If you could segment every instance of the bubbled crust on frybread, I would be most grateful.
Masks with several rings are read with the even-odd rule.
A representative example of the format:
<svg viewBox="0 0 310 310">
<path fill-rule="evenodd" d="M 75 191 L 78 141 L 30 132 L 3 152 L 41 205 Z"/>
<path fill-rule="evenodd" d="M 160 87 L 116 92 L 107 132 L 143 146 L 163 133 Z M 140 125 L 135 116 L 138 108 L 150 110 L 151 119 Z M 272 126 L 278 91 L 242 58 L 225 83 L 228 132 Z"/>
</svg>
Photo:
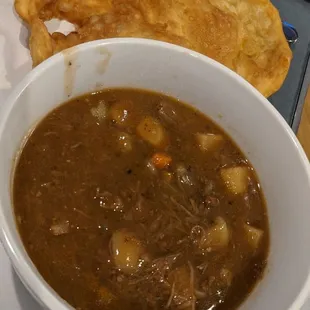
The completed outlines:
<svg viewBox="0 0 310 310">
<path fill-rule="evenodd" d="M 22 19 L 28 23 L 32 33 L 30 39 L 30 47 L 34 66 L 56 53 L 64 49 L 80 43 L 98 39 L 118 37 L 135 37 L 156 39 L 180 45 L 192 49 L 208 56 L 222 63 L 242 76 L 260 91 L 264 96 L 268 97 L 280 88 L 287 74 L 292 56 L 291 51 L 284 36 L 280 17 L 278 12 L 269 0 L 84 0 L 15 0 L 15 7 Z M 66 36 L 59 33 L 49 35 L 43 22 L 53 18 L 64 19 L 76 25 L 76 31 Z"/>
</svg>

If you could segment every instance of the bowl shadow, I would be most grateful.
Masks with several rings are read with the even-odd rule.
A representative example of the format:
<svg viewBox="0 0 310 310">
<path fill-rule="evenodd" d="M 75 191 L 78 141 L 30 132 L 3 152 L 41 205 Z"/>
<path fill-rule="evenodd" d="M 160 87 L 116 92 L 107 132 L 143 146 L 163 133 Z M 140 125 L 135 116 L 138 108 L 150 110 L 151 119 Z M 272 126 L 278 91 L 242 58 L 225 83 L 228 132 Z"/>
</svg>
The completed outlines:
<svg viewBox="0 0 310 310">
<path fill-rule="evenodd" d="M 20 305 L 20 309 L 25 310 L 43 310 L 43 309 L 31 295 L 20 280 L 13 267 L 11 266 L 12 277 L 13 281 L 14 287 L 19 305 Z"/>
</svg>

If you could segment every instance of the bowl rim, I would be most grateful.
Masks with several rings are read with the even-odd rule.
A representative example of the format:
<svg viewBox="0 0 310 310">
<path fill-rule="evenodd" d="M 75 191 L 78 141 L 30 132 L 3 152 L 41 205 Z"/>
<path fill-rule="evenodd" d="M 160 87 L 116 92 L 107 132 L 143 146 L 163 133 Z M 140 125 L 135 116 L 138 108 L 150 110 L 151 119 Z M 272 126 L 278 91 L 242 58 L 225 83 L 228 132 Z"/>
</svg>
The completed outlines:
<svg viewBox="0 0 310 310">
<path fill-rule="evenodd" d="M 292 130 L 281 115 L 263 95 L 249 83 L 235 72 L 218 62 L 206 56 L 192 50 L 173 44 L 155 40 L 135 38 L 114 38 L 97 40 L 77 45 L 71 48 L 79 52 L 83 52 L 97 48 L 98 46 L 107 47 L 114 45 L 127 45 L 133 44 L 142 46 L 157 47 L 179 53 L 184 53 L 188 57 L 198 58 L 202 63 L 213 67 L 224 75 L 230 76 L 231 79 L 235 79 L 243 88 L 246 91 L 250 92 L 253 98 L 261 103 L 261 108 L 266 110 L 281 127 L 292 143 L 297 151 L 310 185 L 310 165 L 307 157 L 301 145 Z M 3 211 L 1 200 L 0 201 L 0 239 L 7 254 L 22 282 L 36 299 L 40 304 L 51 309 L 67 310 L 72 308 L 69 304 L 56 293 L 47 283 L 42 276 L 33 270 L 34 266 L 26 261 L 21 250 L 16 244 L 14 236 L 10 233 L 10 229 Z M 0 135 L 1 137 L 5 129 L 5 123 L 15 105 L 18 98 L 28 86 L 49 68 L 60 62 L 63 62 L 63 52 L 60 52 L 47 59 L 32 70 L 20 81 L 4 102 L 2 108 L 0 115 Z M 288 310 L 297 310 L 301 308 L 309 296 L 310 290 L 310 271 L 301 290 L 294 300 Z"/>
</svg>

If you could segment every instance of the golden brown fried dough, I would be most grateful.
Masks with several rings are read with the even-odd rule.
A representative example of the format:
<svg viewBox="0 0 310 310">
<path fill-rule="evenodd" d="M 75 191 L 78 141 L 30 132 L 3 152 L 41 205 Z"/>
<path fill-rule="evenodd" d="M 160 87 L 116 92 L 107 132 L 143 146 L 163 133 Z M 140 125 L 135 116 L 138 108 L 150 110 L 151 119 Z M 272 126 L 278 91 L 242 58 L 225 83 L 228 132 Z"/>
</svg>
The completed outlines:
<svg viewBox="0 0 310 310">
<path fill-rule="evenodd" d="M 32 19 L 38 17 L 40 10 L 47 4 L 53 0 L 15 0 L 15 5 L 14 3 L 15 9 L 16 11 L 23 21 L 24 21 L 30 24 Z"/>
<path fill-rule="evenodd" d="M 45 6 L 44 10 L 41 11 L 40 17 L 44 20 L 48 20 L 53 18 L 57 18 L 62 20 L 66 20 L 72 23 L 76 23 L 78 24 L 84 20 L 84 19 L 94 15 L 94 14 L 101 15 L 106 13 L 112 8 L 111 4 L 109 0 L 52 0 L 49 4 Z"/>
<path fill-rule="evenodd" d="M 39 19 L 37 18 L 38 19 L 34 19 L 31 25 L 31 33 L 30 37 L 29 44 L 34 66 L 38 65 L 40 63 L 53 55 L 53 44 L 52 39 L 48 32 L 46 27 L 43 22 Z"/>
<path fill-rule="evenodd" d="M 66 36 L 56 33 L 51 36 L 53 49 L 52 53 L 56 53 L 66 48 L 80 43 L 98 39 L 116 37 L 135 37 L 156 39 L 180 45 L 195 50 L 216 60 L 235 71 L 246 79 L 264 95 L 269 96 L 280 88 L 288 71 L 292 55 L 283 33 L 282 26 L 278 11 L 274 7 L 269 0 L 88 0 L 84 1 L 76 0 L 45 0 L 45 4 L 40 7 L 40 12 L 30 14 L 38 16 L 43 20 L 54 18 L 65 19 L 77 25 L 77 31 Z M 21 16 L 25 16 L 25 12 L 34 11 L 16 9 Z M 37 0 L 16 0 L 16 5 L 22 1 L 30 3 Z M 27 21 L 32 19 L 23 17 Z M 45 55 L 37 51 L 37 54 Z M 38 63 L 38 58 L 34 63 Z"/>
</svg>

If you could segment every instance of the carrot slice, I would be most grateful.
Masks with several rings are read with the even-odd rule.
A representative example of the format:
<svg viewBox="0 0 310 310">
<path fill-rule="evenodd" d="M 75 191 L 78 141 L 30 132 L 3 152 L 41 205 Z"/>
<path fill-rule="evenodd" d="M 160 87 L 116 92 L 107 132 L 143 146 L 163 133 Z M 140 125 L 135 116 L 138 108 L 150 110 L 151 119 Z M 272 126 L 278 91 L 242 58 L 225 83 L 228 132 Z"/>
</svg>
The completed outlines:
<svg viewBox="0 0 310 310">
<path fill-rule="evenodd" d="M 160 169 L 164 169 L 168 167 L 172 161 L 172 158 L 168 155 L 164 153 L 155 153 L 152 157 L 152 162 L 156 168 Z"/>
</svg>

